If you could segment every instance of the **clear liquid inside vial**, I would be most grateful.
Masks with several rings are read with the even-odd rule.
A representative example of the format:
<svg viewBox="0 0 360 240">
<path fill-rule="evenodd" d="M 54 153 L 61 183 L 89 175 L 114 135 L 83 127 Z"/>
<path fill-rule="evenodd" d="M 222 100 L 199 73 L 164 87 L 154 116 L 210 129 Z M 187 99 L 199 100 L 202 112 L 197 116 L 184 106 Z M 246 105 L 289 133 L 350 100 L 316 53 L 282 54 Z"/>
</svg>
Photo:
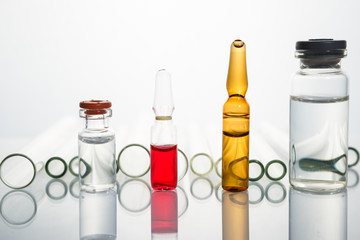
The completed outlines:
<svg viewBox="0 0 360 240">
<path fill-rule="evenodd" d="M 346 187 L 347 171 L 348 111 L 348 97 L 336 98 L 320 98 L 303 96 L 299 97 L 290 96 L 290 182 L 295 188 L 299 188 L 311 191 L 335 191 Z"/>
<path fill-rule="evenodd" d="M 104 191 L 115 186 L 116 179 L 115 164 L 115 137 L 112 135 L 108 136 L 100 137 L 89 137 L 79 136 L 79 160 L 80 158 L 79 170 L 81 189 L 87 191 L 93 192 Z"/>
</svg>

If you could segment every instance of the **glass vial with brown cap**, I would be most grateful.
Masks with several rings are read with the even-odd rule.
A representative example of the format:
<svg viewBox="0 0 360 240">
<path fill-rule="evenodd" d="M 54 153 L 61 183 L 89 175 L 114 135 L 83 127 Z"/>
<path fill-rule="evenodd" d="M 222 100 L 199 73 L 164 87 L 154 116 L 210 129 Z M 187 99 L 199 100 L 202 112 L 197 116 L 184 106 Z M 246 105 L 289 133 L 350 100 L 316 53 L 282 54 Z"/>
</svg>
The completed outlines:
<svg viewBox="0 0 360 240">
<path fill-rule="evenodd" d="M 85 119 L 85 127 L 78 135 L 79 159 L 79 176 L 81 189 L 90 192 L 97 192 L 109 190 L 111 188 L 115 187 L 116 180 L 115 147 L 115 135 L 109 126 L 109 119 L 112 115 L 111 102 L 103 100 L 80 101 L 80 117 Z"/>
<path fill-rule="evenodd" d="M 229 97 L 223 107 L 223 129 L 222 162 L 222 186 L 224 190 L 233 191 L 243 191 L 248 188 L 249 176 L 249 105 L 246 100 L 245 97 L 248 85 L 247 79 L 246 56 L 246 47 L 244 42 L 240 40 L 235 40 L 231 45 L 230 59 L 227 82 L 227 89 Z"/>
</svg>

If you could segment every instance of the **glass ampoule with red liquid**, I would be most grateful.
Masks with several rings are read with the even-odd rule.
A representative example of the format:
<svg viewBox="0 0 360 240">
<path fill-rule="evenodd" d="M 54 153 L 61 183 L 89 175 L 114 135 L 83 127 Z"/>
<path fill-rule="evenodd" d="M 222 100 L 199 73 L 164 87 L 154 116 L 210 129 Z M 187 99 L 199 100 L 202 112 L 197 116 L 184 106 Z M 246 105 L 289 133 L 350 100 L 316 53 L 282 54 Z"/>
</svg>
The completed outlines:
<svg viewBox="0 0 360 240">
<path fill-rule="evenodd" d="M 172 94 L 171 79 L 169 72 L 164 69 L 158 71 L 155 83 L 155 95 L 153 108 L 155 115 L 155 122 L 151 129 L 151 184 L 153 189 L 158 190 L 171 190 L 177 188 L 177 135 L 176 128 L 172 120 L 172 114 L 174 110 L 174 106 Z"/>
</svg>

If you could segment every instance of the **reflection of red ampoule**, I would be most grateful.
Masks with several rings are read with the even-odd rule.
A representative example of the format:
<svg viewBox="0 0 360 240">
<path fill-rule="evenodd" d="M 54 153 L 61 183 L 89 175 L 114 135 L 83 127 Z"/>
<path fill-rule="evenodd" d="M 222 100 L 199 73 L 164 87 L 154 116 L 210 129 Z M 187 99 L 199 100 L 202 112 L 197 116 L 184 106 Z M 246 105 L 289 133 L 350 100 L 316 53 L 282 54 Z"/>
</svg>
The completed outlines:
<svg viewBox="0 0 360 240">
<path fill-rule="evenodd" d="M 176 129 L 172 120 L 172 115 L 174 108 L 172 94 L 170 74 L 165 70 L 161 70 L 156 74 L 155 95 L 153 109 L 156 116 L 154 125 L 152 126 L 151 133 L 151 180 L 152 188 L 158 190 L 171 190 L 176 188 L 177 184 L 177 152 Z"/>
<path fill-rule="evenodd" d="M 166 239 L 177 239 L 178 226 L 177 205 L 177 195 L 176 191 L 153 191 L 151 197 L 151 223 L 152 239 L 158 239 L 156 238 L 162 239 L 166 236 Z"/>
</svg>

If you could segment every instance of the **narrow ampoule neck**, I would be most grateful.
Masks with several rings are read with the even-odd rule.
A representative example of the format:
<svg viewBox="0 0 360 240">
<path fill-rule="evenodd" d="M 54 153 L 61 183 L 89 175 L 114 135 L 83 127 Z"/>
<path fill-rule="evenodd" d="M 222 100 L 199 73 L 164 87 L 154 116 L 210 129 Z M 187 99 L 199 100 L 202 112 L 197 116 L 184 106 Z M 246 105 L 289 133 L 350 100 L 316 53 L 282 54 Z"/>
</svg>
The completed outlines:
<svg viewBox="0 0 360 240">
<path fill-rule="evenodd" d="M 246 93 L 248 85 L 247 77 L 246 56 L 246 47 L 244 42 L 240 40 L 235 40 L 231 46 L 230 57 L 229 68 L 228 72 L 227 85 L 226 85 L 229 96 L 230 97 L 235 95 L 244 97 Z"/>
<path fill-rule="evenodd" d="M 85 119 L 86 123 L 85 127 L 89 130 L 100 130 L 105 129 L 109 127 L 109 119 L 106 117 L 105 116 L 101 117 L 97 116 L 95 119 L 93 116 L 89 115 L 87 115 Z"/>
<path fill-rule="evenodd" d="M 172 120 L 172 116 L 156 116 L 155 119 L 157 121 L 167 121 Z"/>
</svg>

